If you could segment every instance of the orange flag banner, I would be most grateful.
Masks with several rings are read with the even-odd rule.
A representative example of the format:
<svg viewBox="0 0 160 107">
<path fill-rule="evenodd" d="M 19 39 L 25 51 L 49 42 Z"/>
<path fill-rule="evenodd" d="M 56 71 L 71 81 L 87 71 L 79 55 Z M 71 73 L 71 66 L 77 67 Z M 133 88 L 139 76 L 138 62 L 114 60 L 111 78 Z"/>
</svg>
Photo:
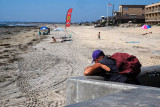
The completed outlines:
<svg viewBox="0 0 160 107">
<path fill-rule="evenodd" d="M 67 13 L 66 20 L 66 27 L 70 27 L 71 20 L 72 8 L 70 8 Z"/>
</svg>

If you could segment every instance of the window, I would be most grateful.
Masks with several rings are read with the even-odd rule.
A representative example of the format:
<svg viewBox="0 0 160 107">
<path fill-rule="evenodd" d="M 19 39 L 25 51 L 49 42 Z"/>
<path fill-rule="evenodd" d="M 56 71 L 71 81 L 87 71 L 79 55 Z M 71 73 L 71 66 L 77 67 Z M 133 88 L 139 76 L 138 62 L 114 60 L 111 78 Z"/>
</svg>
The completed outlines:
<svg viewBox="0 0 160 107">
<path fill-rule="evenodd" d="M 142 11 L 143 10 L 146 8 L 142 7 Z"/>
<path fill-rule="evenodd" d="M 130 18 L 136 18 L 136 15 L 130 15 Z"/>
<path fill-rule="evenodd" d="M 128 10 L 128 7 L 124 7 L 124 10 Z"/>
<path fill-rule="evenodd" d="M 125 15 L 124 13 L 124 16 L 128 16 L 127 12 Z"/>
<path fill-rule="evenodd" d="M 120 6 L 120 8 L 120 13 L 122 10 Z"/>
</svg>

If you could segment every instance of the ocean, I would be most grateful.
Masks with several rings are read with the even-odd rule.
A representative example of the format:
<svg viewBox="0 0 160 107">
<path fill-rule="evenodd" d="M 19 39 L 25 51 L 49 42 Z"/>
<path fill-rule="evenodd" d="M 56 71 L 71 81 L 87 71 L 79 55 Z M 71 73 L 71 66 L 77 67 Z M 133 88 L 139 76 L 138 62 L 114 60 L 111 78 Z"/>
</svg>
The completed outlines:
<svg viewBox="0 0 160 107">
<path fill-rule="evenodd" d="M 32 29 L 34 29 L 38 27 L 38 24 L 36 23 L 31 23 L 17 22 L 1 22 L 0 25 L 0 39 L 12 36 L 17 35 L 17 33 L 21 33 L 19 32 Z"/>
<path fill-rule="evenodd" d="M 34 26 L 32 27 L 37 26 L 43 24 L 63 24 L 66 22 L 0 22 L 0 27 L 3 27 L 7 26 L 6 27 L 14 26 L 17 27 L 15 26 L 29 27 Z"/>
<path fill-rule="evenodd" d="M 37 24 L 25 23 L 0 23 L 0 27 L 4 27 L 7 26 L 5 27 L 9 26 L 7 27 L 12 26 L 16 26 L 14 27 L 19 26 L 26 27 L 35 26 L 39 26 Z"/>
</svg>

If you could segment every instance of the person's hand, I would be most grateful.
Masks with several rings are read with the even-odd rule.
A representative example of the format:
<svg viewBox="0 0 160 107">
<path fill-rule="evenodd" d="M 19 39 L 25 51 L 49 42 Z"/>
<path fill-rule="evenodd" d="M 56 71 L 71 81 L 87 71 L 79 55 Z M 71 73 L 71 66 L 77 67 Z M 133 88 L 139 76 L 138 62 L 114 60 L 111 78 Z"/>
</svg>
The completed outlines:
<svg viewBox="0 0 160 107">
<path fill-rule="evenodd" d="M 106 71 L 110 71 L 110 68 L 107 66 L 100 63 L 96 63 L 92 66 L 86 67 L 84 71 L 84 75 L 87 76 L 92 75 L 99 72 L 100 68 L 104 69 Z"/>
<path fill-rule="evenodd" d="M 100 63 L 101 68 L 105 70 L 106 71 L 110 71 L 110 68 L 108 66 L 101 64 Z"/>
</svg>

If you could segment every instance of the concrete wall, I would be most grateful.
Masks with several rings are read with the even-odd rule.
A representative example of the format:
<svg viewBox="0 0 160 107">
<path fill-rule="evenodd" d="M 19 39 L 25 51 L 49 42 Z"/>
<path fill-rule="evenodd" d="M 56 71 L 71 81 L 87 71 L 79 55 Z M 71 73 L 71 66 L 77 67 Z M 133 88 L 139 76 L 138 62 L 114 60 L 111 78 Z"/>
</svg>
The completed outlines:
<svg viewBox="0 0 160 107">
<path fill-rule="evenodd" d="M 121 92 L 114 94 L 109 95 L 102 97 L 87 101 L 74 104 L 68 105 L 65 107 L 159 107 L 160 103 L 160 95 L 159 97 L 160 93 L 160 90 L 156 88 L 149 88 L 145 87 L 147 88 L 142 88 L 132 89 L 127 91 Z"/>
<path fill-rule="evenodd" d="M 122 12 L 122 15 L 129 14 L 127 15 L 133 14 L 142 16 L 142 14 L 145 14 L 145 5 L 123 5 L 119 6 L 119 12 Z"/>
<path fill-rule="evenodd" d="M 159 88 L 149 87 L 139 85 L 135 85 L 122 83 L 113 82 L 103 81 L 103 79 L 102 77 L 94 76 L 90 76 L 86 77 L 82 76 L 83 77 L 74 77 L 69 79 L 67 83 L 67 96 L 66 94 L 67 101 L 67 105 L 73 104 L 81 102 L 85 102 L 80 104 L 79 107 L 82 105 L 84 106 L 84 103 L 90 102 L 90 103 L 92 106 L 96 104 L 100 104 L 100 102 L 99 101 L 103 100 L 101 101 L 107 102 L 108 100 L 112 103 L 106 103 L 108 104 L 114 104 L 114 101 L 117 101 L 116 97 L 117 99 L 118 97 L 123 101 L 124 99 L 124 101 L 128 99 L 128 97 L 132 97 L 136 99 L 140 100 L 141 103 L 138 104 L 140 104 L 145 101 L 151 102 L 152 103 L 155 101 L 160 99 L 160 90 Z M 138 77 L 139 81 L 143 84 L 141 85 L 148 85 L 159 86 L 159 80 L 160 76 L 158 75 L 160 72 L 160 66 L 151 66 L 149 67 L 144 67 L 142 68 L 142 72 Z M 129 104 L 132 106 L 137 103 L 132 101 L 133 99 L 127 101 L 131 103 Z M 158 84 L 152 84 L 150 83 L 155 83 L 151 81 L 157 81 L 156 83 Z M 121 97 L 118 95 L 122 95 L 124 97 Z M 160 102 L 158 102 L 154 104 L 159 104 Z M 93 102 L 90 100 L 95 99 Z M 110 97 L 113 97 L 113 99 L 110 99 Z M 147 98 L 147 97 L 151 97 L 152 98 Z M 105 106 L 107 104 L 105 103 L 104 103 Z M 98 100 L 99 98 L 102 100 Z M 116 104 L 118 105 L 120 102 Z M 149 78 L 149 80 L 146 79 Z M 158 81 L 156 80 L 157 78 L 158 80 Z M 140 95 L 143 94 L 143 96 Z M 77 107 L 78 107 L 78 105 L 76 105 Z M 154 100 L 153 102 L 151 101 Z M 146 96 L 145 94 L 146 92 Z M 109 96 L 109 100 L 108 98 Z"/>
<path fill-rule="evenodd" d="M 139 82 L 140 80 L 141 85 L 147 86 L 158 87 L 160 88 L 160 65 L 155 65 L 157 66 L 151 66 L 143 67 L 141 68 L 141 72 L 139 76 L 138 77 Z"/>
<path fill-rule="evenodd" d="M 125 14 L 132 15 L 130 14 L 141 15 L 142 17 L 142 13 L 144 16 L 145 12 L 145 9 L 141 9 L 143 8 L 142 7 L 140 8 L 132 8 L 128 7 L 128 9 L 124 9 L 125 8 L 127 7 L 123 7 L 123 14 L 124 16 Z M 144 7 L 145 8 L 145 5 Z"/>
</svg>

